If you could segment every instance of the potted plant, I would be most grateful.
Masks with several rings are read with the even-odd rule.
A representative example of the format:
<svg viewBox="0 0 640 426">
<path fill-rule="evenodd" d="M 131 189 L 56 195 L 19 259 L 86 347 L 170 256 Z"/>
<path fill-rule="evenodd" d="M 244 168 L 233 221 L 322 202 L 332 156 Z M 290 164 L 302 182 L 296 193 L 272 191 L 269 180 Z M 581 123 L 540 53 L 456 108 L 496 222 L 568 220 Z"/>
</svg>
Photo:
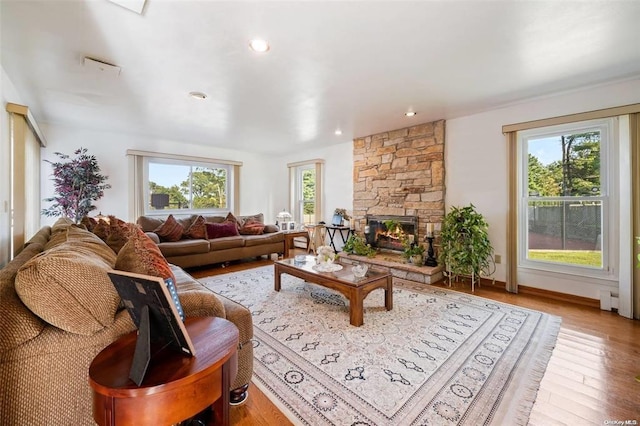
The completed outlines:
<svg viewBox="0 0 640 426">
<path fill-rule="evenodd" d="M 488 236 L 488 224 L 482 215 L 476 211 L 474 204 L 464 207 L 453 206 L 444 217 L 440 239 L 439 262 L 445 266 L 450 279 L 454 276 L 466 275 L 471 276 L 472 282 L 479 279 L 482 274 L 489 275 L 492 259 L 493 249 Z"/>
<path fill-rule="evenodd" d="M 44 160 L 52 165 L 54 186 L 56 195 L 43 200 L 54 203 L 50 207 L 42 210 L 42 215 L 50 217 L 69 217 L 77 223 L 91 211 L 97 209 L 92 203 L 103 197 L 105 189 L 112 188 L 109 184 L 105 183 L 108 177 L 100 173 L 100 169 L 95 155 L 88 155 L 86 147 L 74 150 L 75 158 L 70 158 L 70 156 L 59 152 L 53 153 L 61 160 L 56 162 Z"/>
<path fill-rule="evenodd" d="M 346 253 L 370 257 L 374 257 L 377 253 L 375 249 L 371 247 L 371 245 L 367 243 L 365 238 L 362 235 L 352 234 L 344 245 L 342 249 Z"/>
<path fill-rule="evenodd" d="M 413 264 L 417 266 L 421 266 L 423 264 L 425 248 L 423 245 L 414 242 L 408 238 L 403 239 L 403 257 Z"/>
</svg>

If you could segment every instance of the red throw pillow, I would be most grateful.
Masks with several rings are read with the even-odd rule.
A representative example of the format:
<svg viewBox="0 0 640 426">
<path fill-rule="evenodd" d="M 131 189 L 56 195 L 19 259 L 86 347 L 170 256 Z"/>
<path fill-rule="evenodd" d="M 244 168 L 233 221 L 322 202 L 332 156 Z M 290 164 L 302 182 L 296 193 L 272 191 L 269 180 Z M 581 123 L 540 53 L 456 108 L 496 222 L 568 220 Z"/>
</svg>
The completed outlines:
<svg viewBox="0 0 640 426">
<path fill-rule="evenodd" d="M 238 230 L 235 223 L 230 221 L 226 221 L 221 223 L 206 223 L 207 238 L 212 239 L 233 236 L 239 236 Z"/>
<path fill-rule="evenodd" d="M 184 236 L 191 239 L 206 239 L 207 235 L 205 221 L 204 217 L 199 215 L 193 222 L 185 233 Z"/>
<path fill-rule="evenodd" d="M 169 215 L 169 217 L 157 228 L 153 232 L 157 234 L 160 237 L 161 241 L 172 242 L 179 241 L 182 237 L 184 231 L 184 227 L 179 223 L 176 220 L 173 215 Z"/>
<path fill-rule="evenodd" d="M 258 235 L 263 234 L 265 228 L 265 224 L 249 219 L 243 225 L 239 232 L 242 235 Z"/>
</svg>

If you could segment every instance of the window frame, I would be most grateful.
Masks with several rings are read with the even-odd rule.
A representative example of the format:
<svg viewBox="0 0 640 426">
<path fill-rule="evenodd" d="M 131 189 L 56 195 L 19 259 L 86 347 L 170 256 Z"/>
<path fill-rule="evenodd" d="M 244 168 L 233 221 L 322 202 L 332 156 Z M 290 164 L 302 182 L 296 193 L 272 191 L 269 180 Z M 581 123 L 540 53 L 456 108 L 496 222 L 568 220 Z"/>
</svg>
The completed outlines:
<svg viewBox="0 0 640 426">
<path fill-rule="evenodd" d="M 314 184 L 315 188 L 314 192 L 316 192 L 318 188 L 317 182 L 316 167 L 313 163 L 306 164 L 296 167 L 295 192 L 295 198 L 294 202 L 295 208 L 294 215 L 294 221 L 299 224 L 304 224 L 304 205 L 311 202 L 314 206 L 314 214 L 317 223 L 318 216 L 316 201 L 316 196 L 312 199 L 308 200 L 304 198 L 304 171 L 313 171 L 315 176 L 315 180 Z"/>
<path fill-rule="evenodd" d="M 211 162 L 204 160 L 192 160 L 176 159 L 164 157 L 154 157 L 150 156 L 144 158 L 143 162 L 144 168 L 143 174 L 144 182 L 144 214 L 147 216 L 164 216 L 168 214 L 201 214 L 206 213 L 219 214 L 228 212 L 232 210 L 234 189 L 233 174 L 233 167 L 229 164 Z M 157 164 L 181 166 L 185 166 L 193 168 L 201 167 L 213 169 L 224 169 L 227 174 L 227 178 L 225 187 L 227 203 L 226 207 L 216 208 L 197 209 L 193 208 L 193 198 L 189 196 L 189 208 L 185 209 L 167 208 L 169 209 L 151 209 L 151 197 L 149 185 L 149 170 L 150 164 Z"/>
<path fill-rule="evenodd" d="M 522 268 L 549 272 L 560 273 L 604 279 L 613 279 L 617 277 L 616 268 L 611 266 L 616 264 L 615 253 L 611 249 L 614 243 L 612 233 L 613 225 L 611 221 L 616 216 L 612 206 L 611 199 L 616 196 L 617 190 L 612 167 L 616 144 L 614 118 L 605 118 L 534 128 L 517 132 L 518 179 L 517 188 L 518 209 L 517 214 L 518 258 L 518 267 Z M 602 268 L 536 260 L 528 258 L 529 242 L 529 201 L 578 201 L 586 200 L 602 202 L 601 229 L 601 244 Z M 581 133 L 600 130 L 600 196 L 569 196 L 549 197 L 533 196 L 528 193 L 528 165 L 529 141 L 571 133 Z"/>
</svg>

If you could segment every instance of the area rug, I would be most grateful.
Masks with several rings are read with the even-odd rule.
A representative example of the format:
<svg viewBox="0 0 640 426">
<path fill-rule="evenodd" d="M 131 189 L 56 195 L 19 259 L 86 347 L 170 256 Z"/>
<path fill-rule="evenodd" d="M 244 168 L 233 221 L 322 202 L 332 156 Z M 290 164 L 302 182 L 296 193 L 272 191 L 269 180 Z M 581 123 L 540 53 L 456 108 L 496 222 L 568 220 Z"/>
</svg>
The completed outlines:
<svg viewBox="0 0 640 426">
<path fill-rule="evenodd" d="M 200 279 L 209 288 L 250 308 L 254 323 L 254 382 L 295 425 L 479 425 L 526 424 L 559 331 L 560 318 L 543 313 L 427 285 L 394 284 L 392 311 L 384 309 L 384 291 L 376 290 L 365 299 L 364 325 L 356 327 L 349 325 L 348 301 L 338 293 L 287 275 L 283 275 L 281 292 L 273 290 L 273 265 L 249 270 Z"/>
</svg>

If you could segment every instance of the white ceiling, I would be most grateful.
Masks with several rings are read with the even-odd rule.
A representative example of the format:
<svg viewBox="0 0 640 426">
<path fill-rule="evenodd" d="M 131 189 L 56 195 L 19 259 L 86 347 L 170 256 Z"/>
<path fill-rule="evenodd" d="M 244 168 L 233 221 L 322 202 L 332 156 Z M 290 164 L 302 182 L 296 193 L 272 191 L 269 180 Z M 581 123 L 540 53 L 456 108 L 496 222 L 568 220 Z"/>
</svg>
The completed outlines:
<svg viewBox="0 0 640 426">
<path fill-rule="evenodd" d="M 353 138 L 433 120 L 460 116 L 531 98 L 640 75 L 640 1 L 453 1 L 308 1 L 280 2 L 147 0 L 141 15 L 106 0 L 1 0 L 1 64 L 38 121 L 156 137 L 199 144 L 272 153 L 349 141 Z M 118 78 L 82 66 L 85 55 L 122 67 Z M 259 35 L 269 40 L 272 49 L 264 55 L 249 51 L 248 40 Z M 207 100 L 194 100 L 187 95 L 192 90 L 208 94 Z M 419 114 L 411 120 L 402 114 L 411 108 Z M 339 137 L 333 133 L 338 127 L 344 132 Z"/>
</svg>

